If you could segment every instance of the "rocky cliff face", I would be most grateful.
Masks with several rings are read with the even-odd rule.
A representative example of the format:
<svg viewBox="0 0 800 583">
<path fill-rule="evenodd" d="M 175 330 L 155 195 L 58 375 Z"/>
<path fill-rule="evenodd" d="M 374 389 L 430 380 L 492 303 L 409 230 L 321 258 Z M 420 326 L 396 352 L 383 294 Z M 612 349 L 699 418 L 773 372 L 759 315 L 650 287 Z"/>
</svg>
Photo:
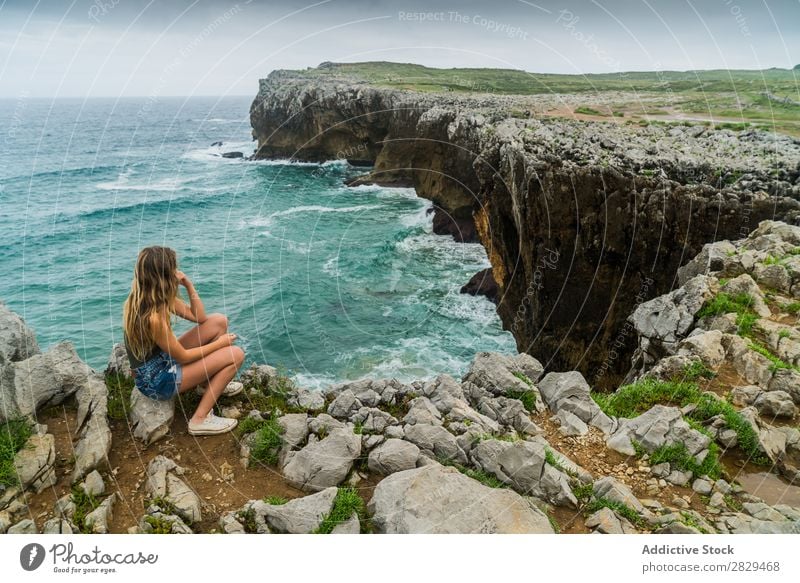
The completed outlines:
<svg viewBox="0 0 800 583">
<path fill-rule="evenodd" d="M 313 161 L 344 159 L 360 164 L 373 164 L 373 170 L 356 182 L 414 186 L 418 194 L 437 204 L 437 231 L 470 241 L 474 234 L 487 249 L 498 290 L 498 311 L 506 328 L 514 333 L 519 350 L 535 355 L 554 370 L 579 369 L 595 384 L 613 386 L 628 369 L 635 341 L 625 320 L 639 302 L 673 289 L 678 268 L 710 241 L 745 236 L 763 219 L 779 218 L 793 224 L 800 220 L 800 143 L 790 138 L 762 132 L 715 131 L 701 126 L 632 125 L 530 117 L 543 97 L 414 93 L 381 88 L 334 73 L 277 71 L 262 81 L 250 112 L 258 158 L 292 158 Z"/>
</svg>

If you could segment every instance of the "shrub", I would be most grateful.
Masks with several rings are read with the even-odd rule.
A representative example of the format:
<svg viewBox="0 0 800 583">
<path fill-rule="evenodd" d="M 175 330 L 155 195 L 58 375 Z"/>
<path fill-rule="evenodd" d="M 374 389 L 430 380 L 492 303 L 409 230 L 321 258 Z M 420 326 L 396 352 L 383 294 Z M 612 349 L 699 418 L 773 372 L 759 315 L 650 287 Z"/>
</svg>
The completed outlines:
<svg viewBox="0 0 800 583">
<path fill-rule="evenodd" d="M 722 470 L 719 460 L 719 448 L 714 442 L 709 445 L 708 452 L 702 463 L 698 464 L 695 458 L 689 452 L 684 443 L 676 443 L 662 446 L 653 451 L 650 455 L 650 463 L 654 465 L 666 462 L 670 463 L 671 467 L 679 469 L 683 471 L 691 471 L 694 476 L 699 476 L 706 475 L 713 479 L 719 478 L 722 474 Z"/>
<path fill-rule="evenodd" d="M 256 433 L 256 437 L 251 447 L 251 451 L 250 455 L 252 460 L 271 465 L 277 464 L 278 458 L 278 451 L 281 445 L 283 429 L 274 418 L 264 422 L 264 423 Z"/>
<path fill-rule="evenodd" d="M 16 486 L 18 483 L 18 476 L 13 463 L 15 457 L 18 451 L 22 448 L 33 433 L 33 429 L 30 423 L 27 419 L 21 418 L 8 421 L 0 425 L 0 486 Z"/>
<path fill-rule="evenodd" d="M 749 336 L 752 332 L 752 328 L 758 317 L 753 310 L 752 307 L 754 300 L 749 294 L 743 293 L 732 295 L 722 291 L 710 300 L 706 302 L 697 315 L 698 318 L 721 315 L 732 313 L 738 314 L 736 322 L 739 329 L 739 334 L 743 336 Z"/>
<path fill-rule="evenodd" d="M 536 397 L 534 392 L 530 391 L 523 391 L 511 389 L 507 389 L 506 394 L 508 398 L 520 400 L 527 411 L 532 412 L 536 410 Z"/>
<path fill-rule="evenodd" d="M 132 378 L 118 373 L 110 373 L 105 375 L 105 381 L 108 391 L 107 409 L 109 418 L 116 420 L 122 420 L 127 419 L 130 406 L 130 399 L 131 393 L 134 387 L 134 382 Z"/>
<path fill-rule="evenodd" d="M 315 531 L 316 534 L 330 534 L 337 525 L 347 522 L 355 512 L 361 524 L 365 520 L 366 516 L 364 501 L 353 488 L 345 487 L 339 487 L 331 512 L 325 517 L 320 525 Z"/>
</svg>

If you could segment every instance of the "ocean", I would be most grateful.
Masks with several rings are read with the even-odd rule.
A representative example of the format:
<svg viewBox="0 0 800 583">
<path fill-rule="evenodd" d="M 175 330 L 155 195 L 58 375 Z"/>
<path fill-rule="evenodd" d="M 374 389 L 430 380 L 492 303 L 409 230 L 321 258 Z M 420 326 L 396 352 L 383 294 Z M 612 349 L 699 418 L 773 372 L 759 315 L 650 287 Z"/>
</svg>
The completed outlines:
<svg viewBox="0 0 800 583">
<path fill-rule="evenodd" d="M 412 189 L 343 186 L 344 180 L 365 171 L 340 161 L 314 164 L 222 158 L 222 152 L 253 153 L 249 121 L 250 97 L 31 100 L 25 96 L 0 102 L 0 299 L 33 326 L 42 349 L 67 339 L 93 368 L 104 370 L 112 345 L 121 340 L 121 310 L 128 292 L 138 249 L 153 244 L 175 247 L 181 267 L 195 283 L 208 313 L 225 312 L 249 361 L 275 365 L 309 388 L 361 377 L 423 379 L 444 373 L 461 376 L 477 351 L 516 352 L 513 337 L 502 329 L 493 304 L 484 298 L 459 294 L 459 289 L 477 271 L 490 265 L 481 245 L 454 243 L 450 237 L 432 234 L 429 202 L 416 196 Z M 190 325 L 180 321 L 175 327 L 178 334 Z"/>
</svg>

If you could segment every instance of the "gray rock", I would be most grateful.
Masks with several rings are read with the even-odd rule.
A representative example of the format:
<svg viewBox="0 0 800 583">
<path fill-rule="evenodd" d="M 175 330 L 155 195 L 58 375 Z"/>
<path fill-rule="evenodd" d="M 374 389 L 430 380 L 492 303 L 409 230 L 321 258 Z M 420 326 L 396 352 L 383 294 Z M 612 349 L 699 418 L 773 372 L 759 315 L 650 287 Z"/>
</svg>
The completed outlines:
<svg viewBox="0 0 800 583">
<path fill-rule="evenodd" d="M 763 392 L 755 398 L 752 404 L 758 411 L 761 416 L 773 419 L 776 418 L 793 418 L 797 413 L 797 408 L 789 394 L 784 391 L 774 390 L 776 391 Z"/>
<path fill-rule="evenodd" d="M 800 406 L 800 372 L 789 369 L 780 369 L 775 372 L 769 383 L 769 391 L 775 391 L 780 390 L 789 394 L 796 405 Z"/>
<path fill-rule="evenodd" d="M 328 407 L 328 414 L 337 419 L 347 419 L 361 408 L 361 404 L 350 389 L 348 389 L 341 392 Z"/>
<path fill-rule="evenodd" d="M 422 396 L 416 398 L 411 401 L 408 412 L 403 418 L 403 422 L 408 425 L 424 424 L 427 425 L 442 425 L 442 418 L 441 414 L 435 405 L 426 397 Z"/>
<path fill-rule="evenodd" d="M 25 519 L 9 527 L 6 534 L 37 534 L 36 524 L 30 519 Z"/>
<path fill-rule="evenodd" d="M 667 482 L 679 486 L 687 486 L 692 477 L 692 472 L 684 472 L 677 470 L 672 470 L 669 475 L 665 478 Z"/>
<path fill-rule="evenodd" d="M 586 519 L 585 523 L 586 527 L 602 534 L 624 534 L 621 522 L 614 512 L 608 508 L 601 508 Z"/>
<path fill-rule="evenodd" d="M 550 410 L 556 413 L 563 409 L 573 414 L 585 423 L 596 427 L 606 434 L 612 433 L 616 428 L 617 424 L 616 420 L 608 417 L 590 397 L 590 389 L 583 376 L 577 371 L 562 373 L 549 373 L 539 382 L 539 390 L 545 402 Z"/>
<path fill-rule="evenodd" d="M 603 498 L 623 504 L 641 514 L 650 514 L 643 505 L 633 493 L 626 485 L 612 477 L 606 476 L 595 481 L 593 485 L 593 493 L 599 498 Z"/>
<path fill-rule="evenodd" d="M 180 477 L 185 471 L 173 461 L 159 454 L 149 464 L 147 470 L 146 489 L 150 499 L 161 498 L 172 504 L 184 520 L 190 524 L 202 521 L 201 501 L 197 493 L 188 486 Z"/>
<path fill-rule="evenodd" d="M 168 434 L 174 417 L 175 403 L 175 398 L 168 400 L 158 400 L 150 399 L 134 388 L 131 394 L 131 400 L 130 419 L 134 437 L 148 445 L 162 438 Z"/>
<path fill-rule="evenodd" d="M 667 461 L 662 463 L 656 464 L 651 467 L 651 475 L 657 478 L 664 478 L 669 475 L 670 471 L 670 465 Z"/>
<path fill-rule="evenodd" d="M 311 495 L 295 499 L 280 505 L 271 505 L 261 501 L 254 501 L 250 507 L 259 515 L 263 516 L 271 532 L 277 533 L 300 534 L 306 534 L 311 533 L 318 528 L 326 516 L 330 515 L 338 489 L 334 487 L 329 487 Z"/>
<path fill-rule="evenodd" d="M 722 332 L 714 330 L 691 335 L 679 343 L 678 355 L 685 354 L 698 357 L 706 366 L 714 369 L 720 366 L 725 359 L 725 351 L 722 344 Z"/>
<path fill-rule="evenodd" d="M 405 427 L 405 439 L 410 442 L 416 445 L 424 452 L 426 452 L 433 457 L 448 460 L 454 460 L 460 463 L 467 463 L 467 459 L 466 455 L 459 445 L 455 437 L 441 426 L 436 425 L 416 424 Z"/>
<path fill-rule="evenodd" d="M 588 426 L 578 417 L 565 409 L 560 409 L 553 419 L 559 426 L 559 432 L 565 436 L 579 436 L 586 435 L 589 430 Z"/>
<path fill-rule="evenodd" d="M 244 527 L 237 517 L 235 512 L 229 511 L 221 514 L 219 521 L 219 526 L 222 531 L 227 534 L 245 534 L 246 532 Z"/>
<path fill-rule="evenodd" d="M 307 414 L 302 413 L 300 414 L 288 414 L 278 418 L 277 423 L 284 430 L 281 436 L 282 444 L 280 454 L 280 464 L 285 463 L 293 452 L 297 451 L 307 438 L 309 431 Z"/>
<path fill-rule="evenodd" d="M 454 468 L 447 468 L 436 463 L 392 474 L 377 485 L 368 507 L 377 532 L 393 534 L 410 533 L 554 533 L 546 515 L 527 500 L 511 490 L 490 488 L 462 474 Z"/>
<path fill-rule="evenodd" d="M 336 429 L 340 429 L 345 427 L 344 423 L 335 419 L 326 413 L 322 413 L 314 417 L 309 418 L 308 425 L 311 432 L 318 436 L 321 434 L 326 435 Z"/>
<path fill-rule="evenodd" d="M 351 418 L 351 422 L 362 425 L 362 430 L 366 432 L 377 433 L 383 433 L 387 427 L 398 423 L 397 419 L 388 413 L 377 408 L 371 407 L 362 407 Z"/>
<path fill-rule="evenodd" d="M 767 318 L 772 314 L 764 299 L 763 293 L 757 284 L 749 274 L 742 274 L 735 278 L 728 281 L 722 288 L 723 291 L 734 296 L 741 294 L 747 294 L 753 299 L 751 307 L 756 314 L 763 318 Z"/>
<path fill-rule="evenodd" d="M 368 459 L 368 468 L 373 472 L 382 475 L 387 475 L 416 467 L 417 461 L 419 459 L 420 451 L 416 445 L 407 441 L 399 439 L 389 439 L 370 452 Z"/>
<path fill-rule="evenodd" d="M 25 360 L 40 353 L 38 345 L 33 330 L 28 327 L 22 318 L 7 308 L 5 304 L 0 301 L 0 368 L 10 363 Z"/>
<path fill-rule="evenodd" d="M 729 398 L 732 404 L 742 407 L 751 405 L 763 391 L 762 389 L 754 385 L 747 385 L 745 386 L 738 386 L 733 388 L 730 393 Z"/>
<path fill-rule="evenodd" d="M 307 491 L 316 491 L 340 484 L 348 475 L 355 459 L 361 455 L 361 438 L 349 429 L 333 429 L 328 436 L 315 443 L 310 443 L 293 455 L 283 467 L 282 471 L 287 480 L 294 486 Z"/>
<path fill-rule="evenodd" d="M 778 522 L 757 519 L 743 513 L 732 513 L 722 516 L 721 523 L 727 532 L 734 534 L 797 534 L 798 527 L 796 522 L 786 520 Z"/>
<path fill-rule="evenodd" d="M 33 434 L 17 453 L 13 461 L 13 466 L 22 489 L 31 489 L 38 493 L 45 488 L 56 484 L 57 478 L 54 468 L 56 454 L 54 436 L 50 434 Z"/>
<path fill-rule="evenodd" d="M 533 394 L 536 412 L 543 408 L 539 392 L 534 384 L 542 374 L 543 368 L 540 363 L 531 357 L 510 357 L 495 353 L 487 352 L 481 352 L 476 355 L 468 371 L 463 380 L 482 388 L 497 396 L 507 395 L 509 391 L 528 392 Z M 529 375 L 534 375 L 534 379 Z"/>
<path fill-rule="evenodd" d="M 325 407 L 325 399 L 323 394 L 319 391 L 313 391 L 304 389 L 300 389 L 297 394 L 296 401 L 299 407 L 311 412 L 317 412 L 322 411 Z"/>
<path fill-rule="evenodd" d="M 99 472 L 95 470 L 87 475 L 80 487 L 88 494 L 94 496 L 99 496 L 105 493 L 105 484 Z"/>
<path fill-rule="evenodd" d="M 84 522 L 85 526 L 91 529 L 92 533 L 99 534 L 104 534 L 108 533 L 110 523 L 113 518 L 113 508 L 116 498 L 116 494 L 112 493 L 101 502 L 98 507 L 85 516 Z"/>
<path fill-rule="evenodd" d="M 607 441 L 608 447 L 625 455 L 635 455 L 636 451 L 633 446 L 633 441 L 637 442 L 649 453 L 666 444 L 683 443 L 691 455 L 696 456 L 708 448 L 710 440 L 707 436 L 690 427 L 684 419 L 680 409 L 661 405 L 654 405 L 651 409 L 637 417 L 629 419 L 621 419 L 617 430 Z"/>
<path fill-rule="evenodd" d="M 45 522 L 42 532 L 44 534 L 73 534 L 73 530 L 69 522 L 69 521 L 59 518 L 52 518 Z"/>
<path fill-rule="evenodd" d="M 76 431 L 78 439 L 74 449 L 75 462 L 73 468 L 71 480 L 76 482 L 97 468 L 107 466 L 112 437 L 107 418 L 107 387 L 103 378 L 92 371 L 75 394 L 78 407 L 76 419 Z"/>
<path fill-rule="evenodd" d="M 692 484 L 692 490 L 702 495 L 707 495 L 711 494 L 712 490 L 712 483 L 705 479 L 697 478 Z"/>
<path fill-rule="evenodd" d="M 510 486 L 519 493 L 541 498 L 558 506 L 577 507 L 577 501 L 570 487 L 568 476 L 546 462 L 546 442 L 519 441 L 511 442 L 496 440 L 484 440 L 473 448 L 470 455 L 475 466 Z"/>
<path fill-rule="evenodd" d="M 4 366 L 0 375 L 0 401 L 4 404 L 0 410 L 0 422 L 20 416 L 34 417 L 36 411 L 42 408 L 60 404 L 82 386 L 91 369 L 80 360 L 71 343 L 63 342 L 54 346 L 44 354 L 36 354 L 25 360 L 11 362 Z"/>
<path fill-rule="evenodd" d="M 240 378 L 243 383 L 255 385 L 265 388 L 273 384 L 278 379 L 279 375 L 276 368 L 268 365 L 263 364 L 259 365 L 253 364 L 250 368 L 241 373 Z"/>
<path fill-rule="evenodd" d="M 124 345 L 121 343 L 116 343 L 112 349 L 105 372 L 108 374 L 119 374 L 126 377 L 132 377 L 132 373 L 129 360 Z"/>
</svg>

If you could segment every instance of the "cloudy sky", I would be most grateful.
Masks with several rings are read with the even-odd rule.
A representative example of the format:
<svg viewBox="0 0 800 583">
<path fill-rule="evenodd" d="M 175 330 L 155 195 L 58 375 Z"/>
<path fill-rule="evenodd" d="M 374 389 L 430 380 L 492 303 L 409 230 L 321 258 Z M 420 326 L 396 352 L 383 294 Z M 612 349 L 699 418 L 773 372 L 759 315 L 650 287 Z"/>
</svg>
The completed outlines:
<svg viewBox="0 0 800 583">
<path fill-rule="evenodd" d="M 358 1 L 354 0 L 169 0 L 0 0 L 0 97 L 188 95 L 253 95 L 259 78 L 278 68 L 305 68 L 326 61 L 382 60 L 419 63 L 439 67 L 509 67 L 535 72 L 587 73 L 644 70 L 787 67 L 800 63 L 800 0 L 535 0 L 447 0 Z"/>
</svg>

